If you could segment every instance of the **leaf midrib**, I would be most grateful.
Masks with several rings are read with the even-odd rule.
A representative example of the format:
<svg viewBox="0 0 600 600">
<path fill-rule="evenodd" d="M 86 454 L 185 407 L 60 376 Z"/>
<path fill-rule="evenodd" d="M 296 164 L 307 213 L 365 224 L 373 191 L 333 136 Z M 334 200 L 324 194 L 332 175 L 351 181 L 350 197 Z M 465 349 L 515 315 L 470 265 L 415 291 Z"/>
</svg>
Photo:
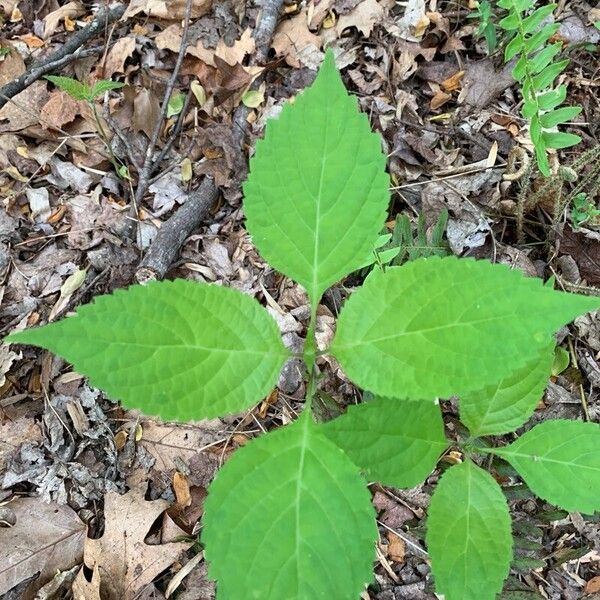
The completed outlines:
<svg viewBox="0 0 600 600">
<path fill-rule="evenodd" d="M 319 187 L 316 199 L 315 220 L 315 233 L 313 251 L 313 264 L 312 271 L 313 275 L 312 292 L 310 296 L 311 303 L 315 308 L 320 300 L 317 296 L 318 284 L 318 274 L 319 256 L 320 238 L 319 234 L 320 230 L 321 210 L 321 206 L 323 187 L 324 175 L 327 161 L 328 130 L 330 121 L 329 116 L 329 103 L 326 103 L 325 108 L 326 116 L 323 134 L 323 149 L 321 163 L 321 169 L 319 179 Z"/>
<path fill-rule="evenodd" d="M 504 315 L 498 315 L 484 319 L 480 319 L 468 321 L 461 321 L 434 327 L 421 328 L 417 330 L 405 332 L 401 332 L 375 338 L 362 338 L 361 340 L 351 343 L 343 343 L 335 346 L 338 350 L 369 344 L 411 336 L 420 335 L 427 332 L 448 330 L 457 327 L 478 325 L 479 324 L 510 319 L 514 317 L 514 313 Z"/>
<path fill-rule="evenodd" d="M 582 465 L 571 461 L 567 461 L 548 458 L 543 456 L 532 454 L 528 454 L 520 452 L 508 451 L 497 451 L 502 449 L 496 449 L 495 454 L 503 457 L 512 458 L 526 458 L 529 462 L 558 464 L 563 466 L 574 467 L 578 469 L 584 469 L 600 473 L 600 467 L 596 467 L 588 465 Z M 593 451 L 584 453 L 587 454 L 593 454 Z"/>
<path fill-rule="evenodd" d="M 250 354 L 262 356 L 283 356 L 288 353 L 284 350 L 276 352 L 266 350 L 260 351 L 249 349 L 232 349 L 213 347 L 208 347 L 197 344 L 151 344 L 136 342 L 122 342 L 111 340 L 96 340 L 96 342 L 103 342 L 108 345 L 128 347 L 136 347 L 147 348 L 155 350 L 162 349 L 187 349 L 200 350 L 210 352 L 221 352 L 230 354 L 233 353 Z"/>
</svg>

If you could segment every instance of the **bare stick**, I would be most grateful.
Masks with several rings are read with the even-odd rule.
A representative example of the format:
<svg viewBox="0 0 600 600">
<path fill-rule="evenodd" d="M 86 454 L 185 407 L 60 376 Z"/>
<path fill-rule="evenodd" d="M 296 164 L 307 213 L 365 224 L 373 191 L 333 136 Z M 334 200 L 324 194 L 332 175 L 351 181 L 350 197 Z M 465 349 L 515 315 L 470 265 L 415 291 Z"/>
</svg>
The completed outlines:
<svg viewBox="0 0 600 600">
<path fill-rule="evenodd" d="M 119 19 L 125 11 L 125 5 L 119 5 L 112 8 L 99 10 L 95 19 L 85 27 L 73 35 L 68 37 L 66 42 L 57 50 L 49 54 L 45 59 L 34 62 L 28 70 L 19 77 L 0 88 L 0 109 L 10 100 L 46 74 L 56 70 L 77 59 L 90 54 L 81 47 L 103 30 L 105 26 Z M 93 53 L 98 53 L 99 49 L 93 49 Z"/>
<path fill-rule="evenodd" d="M 166 87 L 162 102 L 161 113 L 155 124 L 149 143 L 146 150 L 143 164 L 139 175 L 135 198 L 135 202 L 138 207 L 147 191 L 149 181 L 155 169 L 158 165 L 155 161 L 154 153 L 160 134 L 163 124 L 167 116 L 169 101 L 174 89 L 184 58 L 188 44 L 188 32 L 192 8 L 193 0 L 186 0 L 183 29 L 181 43 L 175 65 Z"/>
<path fill-rule="evenodd" d="M 141 283 L 156 279 L 162 279 L 175 260 L 184 241 L 199 224 L 208 216 L 210 209 L 218 197 L 219 191 L 212 178 L 207 175 L 198 188 L 190 193 L 187 199 L 161 227 L 156 237 L 150 246 L 136 273 L 136 280 Z M 266 62 L 273 34 L 278 21 L 278 16 L 283 0 L 265 0 L 260 20 L 256 27 L 254 34 L 257 49 L 254 63 L 258 64 Z M 236 109 L 233 117 L 234 139 L 238 147 L 242 147 L 249 109 L 241 103 Z M 253 86 L 258 86 L 260 82 L 258 77 Z"/>
</svg>

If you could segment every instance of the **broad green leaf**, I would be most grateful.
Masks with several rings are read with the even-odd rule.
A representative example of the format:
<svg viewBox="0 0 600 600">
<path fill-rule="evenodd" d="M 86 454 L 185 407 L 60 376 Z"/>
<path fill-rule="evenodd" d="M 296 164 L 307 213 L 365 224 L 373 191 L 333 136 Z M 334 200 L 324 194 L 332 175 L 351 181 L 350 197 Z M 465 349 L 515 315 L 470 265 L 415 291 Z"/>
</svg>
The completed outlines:
<svg viewBox="0 0 600 600">
<path fill-rule="evenodd" d="M 547 154 L 547 147 L 543 135 L 535 145 L 534 149 L 539 170 L 546 177 L 550 176 L 551 171 L 549 162 Z"/>
<path fill-rule="evenodd" d="M 526 54 L 522 54 L 516 64 L 512 72 L 513 76 L 517 81 L 521 81 L 525 75 L 528 59 Z"/>
<path fill-rule="evenodd" d="M 570 147 L 577 144 L 581 141 L 581 137 L 575 134 L 563 132 L 543 132 L 543 139 L 547 147 L 551 148 L 560 149 Z"/>
<path fill-rule="evenodd" d="M 522 23 L 522 28 L 525 33 L 532 33 L 541 23 L 545 19 L 553 12 L 556 7 L 556 4 L 550 4 L 536 9 L 533 13 L 524 19 Z"/>
<path fill-rule="evenodd" d="M 185 94 L 181 92 L 174 92 L 170 97 L 168 101 L 167 110 L 167 118 L 170 118 L 179 114 L 183 109 L 185 101 Z"/>
<path fill-rule="evenodd" d="M 413 487 L 422 482 L 432 471 L 441 453 L 448 447 L 439 406 L 431 402 L 413 402 L 390 398 L 376 398 L 370 401 L 349 408 L 345 414 L 323 425 L 323 431 L 335 443 L 342 448 L 353 462 L 366 471 L 369 480 L 375 480 L 394 487 Z"/>
<path fill-rule="evenodd" d="M 557 109 L 542 115 L 540 119 L 542 126 L 546 128 L 551 128 L 563 123 L 569 122 L 581 112 L 581 107 L 562 107 L 564 108 Z"/>
<path fill-rule="evenodd" d="M 569 60 L 567 59 L 552 64 L 546 67 L 538 74 L 533 77 L 532 81 L 533 91 L 541 91 L 550 86 L 559 74 L 567 67 Z"/>
<path fill-rule="evenodd" d="M 492 476 L 471 462 L 467 462 L 452 467 L 442 476 L 433 494 L 428 512 L 426 539 L 437 593 L 444 594 L 445 600 L 494 600 L 501 589 L 509 570 L 512 554 L 511 522 L 507 503 L 502 491 Z"/>
<path fill-rule="evenodd" d="M 556 43 L 545 47 L 529 59 L 528 70 L 530 74 L 537 74 L 547 67 L 555 56 L 561 51 L 562 47 L 560 43 Z"/>
<path fill-rule="evenodd" d="M 557 376 L 567 369 L 570 363 L 570 353 L 560 346 L 556 346 L 554 352 L 554 358 L 552 368 L 552 375 Z"/>
<path fill-rule="evenodd" d="M 466 394 L 501 380 L 534 359 L 550 342 L 551 333 L 580 314 L 600 307 L 600 299 L 558 292 L 543 286 L 542 280 L 524 277 L 520 272 L 484 261 L 465 259 L 432 257 L 415 261 L 402 266 L 373 271 L 359 290 L 354 292 L 341 311 L 336 334 L 330 350 L 352 381 L 378 395 L 409 398 L 413 400 Z"/>
<path fill-rule="evenodd" d="M 541 110 L 552 110 L 564 102 L 566 98 L 567 89 L 565 84 L 561 84 L 558 88 L 545 92 L 537 96 L 537 101 Z"/>
<path fill-rule="evenodd" d="M 364 480 L 345 454 L 323 435 L 306 410 L 295 424 L 258 438 L 236 452 L 213 481 L 206 501 L 202 536 L 209 565 L 209 577 L 216 579 L 219 598 L 274 600 L 357 599 L 364 587 L 371 579 L 377 533 L 373 510 Z"/>
<path fill-rule="evenodd" d="M 80 307 L 75 316 L 42 327 L 11 334 L 6 341 L 35 345 L 51 350 L 72 363 L 78 372 L 88 376 L 92 384 L 106 391 L 113 398 L 122 400 L 127 408 L 138 408 L 148 415 L 159 415 L 166 420 L 196 420 L 240 411 L 254 405 L 272 389 L 287 355 L 275 322 L 257 302 L 233 289 L 181 280 L 152 283 L 146 286 L 135 286 L 96 298 L 94 303 Z"/>
<path fill-rule="evenodd" d="M 77 100 L 84 100 L 88 98 L 90 92 L 88 86 L 70 77 L 48 75 L 44 77 L 62 90 L 66 92 L 68 95 Z"/>
<path fill-rule="evenodd" d="M 571 512 L 575 511 L 591 514 L 600 508 L 600 424 L 563 420 L 552 420 L 539 424 L 506 447 L 486 450 L 505 459 L 516 469 L 530 489 L 538 496 L 547 501 Z"/>
<path fill-rule="evenodd" d="M 265 98 L 264 94 L 264 90 L 247 90 L 242 96 L 242 103 L 246 106 L 250 108 L 256 108 L 264 102 Z"/>
<path fill-rule="evenodd" d="M 525 41 L 525 49 L 528 54 L 538 49 L 560 29 L 560 23 L 553 23 L 544 26 L 532 36 Z"/>
<path fill-rule="evenodd" d="M 285 106 L 279 118 L 267 123 L 265 138 L 257 143 L 256 152 L 250 163 L 250 175 L 244 186 L 247 226 L 260 253 L 273 266 L 305 287 L 314 306 L 326 289 L 369 259 L 382 226 L 389 199 L 389 182 L 379 136 L 371 132 L 367 116 L 358 111 L 356 99 L 347 94 L 334 62 L 333 53 L 328 51 L 315 82 L 291 103 Z"/>
<path fill-rule="evenodd" d="M 515 36 L 506 47 L 505 50 L 504 60 L 506 62 L 510 61 L 513 57 L 521 51 L 523 46 L 523 42 L 520 36 Z"/>
<path fill-rule="evenodd" d="M 542 396 L 549 379 L 554 359 L 553 342 L 530 362 L 499 382 L 486 387 L 482 390 L 466 394 L 460 399 L 460 413 L 462 422 L 466 425 L 474 436 L 497 435 L 513 431 L 526 422 L 533 413 Z"/>
</svg>

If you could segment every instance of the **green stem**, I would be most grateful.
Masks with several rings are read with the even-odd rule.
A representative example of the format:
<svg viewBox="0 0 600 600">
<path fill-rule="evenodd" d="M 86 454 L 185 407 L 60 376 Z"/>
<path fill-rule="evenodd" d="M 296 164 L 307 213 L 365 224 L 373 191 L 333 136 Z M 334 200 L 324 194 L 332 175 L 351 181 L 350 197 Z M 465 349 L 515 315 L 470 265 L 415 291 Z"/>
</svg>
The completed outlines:
<svg viewBox="0 0 600 600">
<path fill-rule="evenodd" d="M 111 161 L 116 172 L 119 177 L 121 177 L 120 172 L 121 165 L 114 154 L 111 147 L 109 139 L 103 126 L 95 104 L 92 100 L 88 103 L 91 108 L 94 116 L 98 133 L 109 153 Z"/>
<path fill-rule="evenodd" d="M 311 302 L 311 312 L 305 345 L 303 358 L 308 372 L 308 378 L 306 390 L 305 406 L 304 411 L 311 411 L 312 400 L 316 391 L 318 381 L 317 380 L 316 360 L 317 350 L 315 333 L 316 327 L 316 315 L 318 304 L 317 302 Z"/>
</svg>

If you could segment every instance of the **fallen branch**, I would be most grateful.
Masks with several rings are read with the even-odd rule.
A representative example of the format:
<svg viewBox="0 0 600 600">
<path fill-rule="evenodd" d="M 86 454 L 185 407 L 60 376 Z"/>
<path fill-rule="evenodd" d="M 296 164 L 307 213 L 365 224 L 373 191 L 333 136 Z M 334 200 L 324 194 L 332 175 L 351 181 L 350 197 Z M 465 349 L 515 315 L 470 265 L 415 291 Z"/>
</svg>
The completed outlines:
<svg viewBox="0 0 600 600">
<path fill-rule="evenodd" d="M 207 216 L 218 196 L 219 191 L 212 177 L 206 176 L 198 188 L 190 193 L 186 200 L 167 221 L 163 223 L 136 272 L 136 280 L 140 283 L 163 278 L 169 268 L 175 260 L 185 239 L 192 233 Z M 283 0 L 265 0 L 260 20 L 254 32 L 256 46 L 255 65 L 266 62 L 273 34 L 278 21 L 278 16 Z M 250 109 L 241 103 L 236 109 L 233 117 L 234 139 L 241 150 Z M 254 81 L 253 89 L 260 84 L 261 76 Z"/>
<path fill-rule="evenodd" d="M 125 11 L 125 5 L 118 5 L 112 8 L 99 10 L 93 21 L 85 27 L 68 38 L 60 48 L 46 56 L 43 60 L 36 61 L 19 77 L 0 88 L 0 109 L 4 106 L 8 101 L 45 75 L 61 68 L 73 61 L 90 55 L 90 51 L 82 48 L 85 43 L 94 37 L 109 24 L 119 19 Z M 99 52 L 95 47 L 93 54 Z"/>
</svg>

